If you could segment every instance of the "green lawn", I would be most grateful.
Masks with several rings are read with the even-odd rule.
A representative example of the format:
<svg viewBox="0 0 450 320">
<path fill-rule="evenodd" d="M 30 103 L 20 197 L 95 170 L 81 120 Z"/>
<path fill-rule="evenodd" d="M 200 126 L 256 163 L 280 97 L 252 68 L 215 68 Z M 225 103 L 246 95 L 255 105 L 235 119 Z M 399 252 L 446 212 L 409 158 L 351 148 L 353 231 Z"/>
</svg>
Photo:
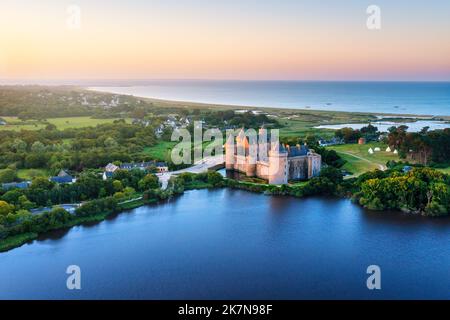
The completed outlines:
<svg viewBox="0 0 450 320">
<path fill-rule="evenodd" d="M 178 144 L 178 142 L 166 141 L 162 141 L 160 142 L 154 146 L 150 147 L 146 147 L 143 152 L 146 154 L 150 155 L 153 159 L 157 160 L 166 161 L 170 156 L 170 152 L 173 148 L 174 146 Z"/>
<path fill-rule="evenodd" d="M 324 111 L 302 110 L 291 111 L 283 110 L 270 110 L 269 113 L 273 114 L 277 114 L 276 120 L 283 126 L 280 130 L 280 135 L 284 137 L 297 136 L 304 137 L 309 134 L 314 134 L 319 136 L 322 138 L 329 138 L 334 137 L 335 130 L 313 128 L 320 125 L 346 123 L 364 123 L 374 119 L 370 114 L 355 113 Z"/>
<path fill-rule="evenodd" d="M 181 142 L 164 141 L 160 141 L 159 143 L 154 146 L 144 148 L 144 153 L 151 156 L 153 159 L 157 160 L 166 161 L 170 158 L 172 149 Z M 204 141 L 202 144 L 203 149 L 205 149 L 209 144 L 213 144 L 210 146 L 213 147 L 215 143 L 214 141 L 212 142 L 208 141 Z M 190 142 L 185 142 L 188 143 Z"/>
<path fill-rule="evenodd" d="M 31 180 L 35 177 L 40 176 L 44 177 L 48 177 L 50 176 L 49 172 L 45 169 L 20 169 L 18 170 L 17 171 L 17 175 L 20 179 L 25 180 Z M 1 172 L 6 169 L 0 169 L 0 173 Z"/>
<path fill-rule="evenodd" d="M 17 169 L 17 174 L 20 179 L 27 180 L 33 180 L 31 179 L 37 176 L 47 177 L 50 175 L 48 171 L 45 169 L 19 169 L 18 171 Z"/>
<path fill-rule="evenodd" d="M 447 174 L 450 174 L 450 167 L 446 168 L 440 169 L 436 169 Z"/>
<path fill-rule="evenodd" d="M 80 128 L 84 127 L 95 126 L 99 124 L 110 123 L 118 119 L 94 119 L 90 117 L 68 117 L 64 118 L 51 118 L 47 119 L 48 122 L 55 125 L 59 129 L 61 130 L 69 128 Z M 46 127 L 46 123 L 39 121 L 29 121 L 23 122 L 16 117 L 0 117 L 5 119 L 8 124 L 6 125 L 0 126 L 0 130 L 36 130 L 41 129 Z M 129 122 L 131 120 L 127 119 L 125 120 Z"/>
<path fill-rule="evenodd" d="M 387 145 L 379 142 L 372 142 L 364 145 L 350 144 L 327 147 L 330 149 L 337 151 L 342 158 L 348 162 L 342 168 L 356 176 L 357 176 L 365 172 L 377 169 L 385 168 L 386 163 L 391 160 L 400 161 L 399 157 L 393 153 L 386 152 Z M 368 153 L 369 148 L 375 149 L 377 146 L 382 150 L 373 154 Z"/>
</svg>

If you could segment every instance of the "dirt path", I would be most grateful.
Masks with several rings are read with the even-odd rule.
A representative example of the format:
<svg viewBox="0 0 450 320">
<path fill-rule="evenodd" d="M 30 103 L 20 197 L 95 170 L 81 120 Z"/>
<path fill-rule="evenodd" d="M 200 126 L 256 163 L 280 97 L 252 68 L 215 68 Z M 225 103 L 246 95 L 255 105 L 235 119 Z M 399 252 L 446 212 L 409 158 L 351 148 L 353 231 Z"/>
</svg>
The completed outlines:
<svg viewBox="0 0 450 320">
<path fill-rule="evenodd" d="M 351 156 L 364 161 L 369 163 L 374 164 L 378 166 L 380 170 L 384 171 L 388 169 L 387 168 L 385 165 L 380 164 L 376 162 L 370 161 L 370 160 L 356 155 L 348 152 L 342 152 L 341 150 L 341 153 Z"/>
</svg>

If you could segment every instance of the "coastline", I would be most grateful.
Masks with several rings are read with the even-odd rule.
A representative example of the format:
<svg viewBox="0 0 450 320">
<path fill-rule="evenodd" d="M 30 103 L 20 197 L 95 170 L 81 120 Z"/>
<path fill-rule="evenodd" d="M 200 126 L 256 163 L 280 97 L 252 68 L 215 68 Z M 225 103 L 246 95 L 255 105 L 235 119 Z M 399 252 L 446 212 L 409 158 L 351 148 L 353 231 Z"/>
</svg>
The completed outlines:
<svg viewBox="0 0 450 320">
<path fill-rule="evenodd" d="M 78 87 L 78 88 L 98 93 L 118 95 L 121 96 L 131 96 L 151 103 L 155 103 L 161 106 L 185 108 L 192 108 L 216 110 L 239 110 L 246 109 L 250 111 L 262 111 L 280 113 L 324 114 L 334 113 L 339 114 L 349 114 L 365 116 L 366 115 L 373 116 L 401 118 L 414 118 L 418 120 L 432 120 L 438 118 L 446 121 L 450 121 L 450 115 L 413 114 L 407 113 L 395 113 L 350 111 L 322 110 L 310 108 L 290 108 L 271 106 L 273 107 L 268 107 L 251 105 L 225 104 L 215 103 L 199 102 L 183 100 L 176 100 L 152 98 L 129 94 L 122 94 L 109 91 L 102 91 L 95 89 L 92 87 Z"/>
<path fill-rule="evenodd" d="M 428 114 L 406 113 L 377 112 L 365 111 L 347 111 L 328 109 L 318 109 L 302 107 L 302 108 L 279 107 L 275 106 L 261 106 L 246 104 L 228 104 L 209 102 L 199 102 L 186 100 L 166 99 L 147 97 L 131 94 L 126 94 L 105 90 L 98 90 L 99 87 L 85 86 L 79 86 L 78 88 L 98 93 L 118 95 L 121 96 L 131 96 L 151 103 L 155 103 L 161 106 L 187 108 L 194 108 L 216 110 L 238 110 L 261 111 L 277 113 L 289 113 L 293 114 L 297 113 L 310 114 L 329 114 L 329 113 L 358 115 L 362 116 L 367 115 L 373 116 L 401 118 L 414 118 L 418 120 L 425 120 L 442 119 L 446 121 L 450 121 L 450 115 L 436 115 Z"/>
</svg>

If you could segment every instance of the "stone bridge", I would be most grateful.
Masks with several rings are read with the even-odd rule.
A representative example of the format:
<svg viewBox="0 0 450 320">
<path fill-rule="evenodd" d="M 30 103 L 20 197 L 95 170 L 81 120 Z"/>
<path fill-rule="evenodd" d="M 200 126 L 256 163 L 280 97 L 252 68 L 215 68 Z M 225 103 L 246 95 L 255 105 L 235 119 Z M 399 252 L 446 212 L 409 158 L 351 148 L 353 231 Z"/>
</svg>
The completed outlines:
<svg viewBox="0 0 450 320">
<path fill-rule="evenodd" d="M 187 172 L 192 173 L 199 173 L 206 172 L 211 169 L 216 169 L 223 165 L 224 165 L 224 156 L 222 155 L 207 157 L 197 162 L 192 166 L 188 168 L 175 171 L 168 172 L 162 173 L 157 174 L 163 190 L 167 188 L 168 182 L 171 176 L 175 176 L 179 174 Z"/>
</svg>

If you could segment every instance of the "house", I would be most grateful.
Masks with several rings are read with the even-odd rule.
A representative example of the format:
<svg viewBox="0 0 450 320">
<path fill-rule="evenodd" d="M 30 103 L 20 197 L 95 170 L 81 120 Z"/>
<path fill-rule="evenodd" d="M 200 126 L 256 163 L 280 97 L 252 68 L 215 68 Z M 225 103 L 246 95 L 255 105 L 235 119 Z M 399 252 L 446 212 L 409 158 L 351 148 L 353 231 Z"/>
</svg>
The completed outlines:
<svg viewBox="0 0 450 320">
<path fill-rule="evenodd" d="M 322 139 L 318 141 L 319 146 L 323 147 L 330 146 L 334 145 L 343 144 L 343 141 L 341 139 L 335 138 L 331 138 L 333 139 L 327 140 Z"/>
<path fill-rule="evenodd" d="M 166 163 L 164 162 L 160 162 L 150 161 L 150 162 L 130 163 L 125 163 L 121 165 L 120 164 L 120 169 L 124 170 L 128 170 L 137 169 L 144 170 L 152 166 L 155 166 L 159 172 L 166 172 L 168 171 L 168 167 Z"/>
<path fill-rule="evenodd" d="M 24 181 L 22 182 L 3 183 L 2 185 L 2 189 L 4 190 L 17 189 L 26 189 L 31 185 L 31 181 Z"/>
<path fill-rule="evenodd" d="M 102 175 L 103 180 L 111 179 L 113 177 L 114 173 L 115 172 L 106 171 L 104 172 L 103 173 L 103 177 Z"/>
<path fill-rule="evenodd" d="M 126 170 L 139 169 L 144 170 L 153 164 L 153 162 L 141 162 L 137 163 L 124 163 L 120 165 L 120 169 L 122 170 Z"/>
<path fill-rule="evenodd" d="M 358 143 L 359 145 L 363 145 L 366 144 L 366 139 L 364 138 L 359 138 Z"/>
<path fill-rule="evenodd" d="M 50 177 L 50 181 L 60 184 L 70 184 L 76 182 L 76 179 L 70 175 L 65 172 L 66 171 L 61 170 L 61 172 L 57 175 L 59 176 Z"/>
<path fill-rule="evenodd" d="M 121 164 L 120 167 L 115 165 L 111 163 L 106 166 L 102 176 L 103 180 L 106 180 L 112 178 L 115 172 L 120 169 L 121 170 L 132 170 L 134 169 L 147 170 L 149 167 L 154 166 L 157 168 L 158 173 L 163 173 L 168 171 L 169 170 L 168 165 L 164 162 L 159 162 L 151 161 L 149 162 L 126 163 Z"/>
<path fill-rule="evenodd" d="M 159 173 L 161 173 L 168 172 L 169 170 L 168 165 L 164 162 L 156 162 L 155 165 Z"/>
<path fill-rule="evenodd" d="M 105 171 L 108 172 L 112 172 L 112 173 L 119 169 L 119 167 L 111 163 L 110 163 L 105 167 Z"/>
</svg>

